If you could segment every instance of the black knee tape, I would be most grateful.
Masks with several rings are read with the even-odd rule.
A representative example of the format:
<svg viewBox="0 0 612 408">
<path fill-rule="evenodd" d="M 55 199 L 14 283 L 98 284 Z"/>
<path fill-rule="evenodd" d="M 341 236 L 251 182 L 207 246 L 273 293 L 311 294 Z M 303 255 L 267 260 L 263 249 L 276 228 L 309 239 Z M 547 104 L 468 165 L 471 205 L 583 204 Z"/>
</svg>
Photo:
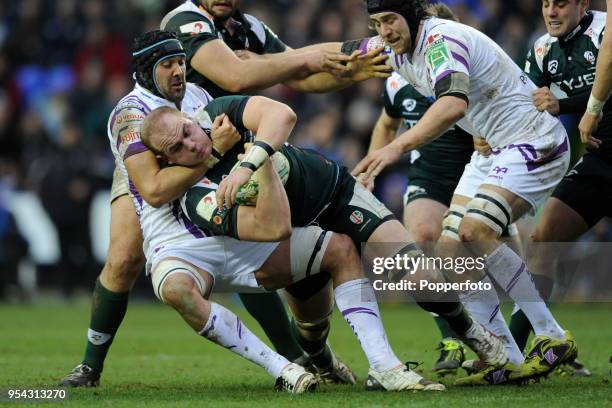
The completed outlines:
<svg viewBox="0 0 612 408">
<path fill-rule="evenodd" d="M 319 292 L 326 286 L 331 278 L 328 272 L 321 272 L 319 273 L 308 277 L 285 288 L 285 290 L 295 298 L 302 301 L 306 301 Z"/>
</svg>

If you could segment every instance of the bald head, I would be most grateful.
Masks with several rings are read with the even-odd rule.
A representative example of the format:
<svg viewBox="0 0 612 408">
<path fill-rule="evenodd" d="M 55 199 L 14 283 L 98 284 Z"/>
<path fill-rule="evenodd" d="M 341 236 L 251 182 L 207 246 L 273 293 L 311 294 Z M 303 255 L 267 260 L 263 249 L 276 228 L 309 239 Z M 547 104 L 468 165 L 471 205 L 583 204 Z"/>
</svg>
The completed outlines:
<svg viewBox="0 0 612 408">
<path fill-rule="evenodd" d="M 171 132 L 172 124 L 177 121 L 172 119 L 181 119 L 184 115 L 174 107 L 163 106 L 155 109 L 146 117 L 141 127 L 141 139 L 144 145 L 156 154 L 164 157 L 164 153 L 160 147 L 159 143 L 159 139 Z"/>
<path fill-rule="evenodd" d="M 150 150 L 170 163 L 188 166 L 192 166 L 200 164 L 211 154 L 212 146 L 211 140 L 195 120 L 173 107 L 163 106 L 152 111 L 146 118 L 141 127 L 141 140 Z"/>
</svg>

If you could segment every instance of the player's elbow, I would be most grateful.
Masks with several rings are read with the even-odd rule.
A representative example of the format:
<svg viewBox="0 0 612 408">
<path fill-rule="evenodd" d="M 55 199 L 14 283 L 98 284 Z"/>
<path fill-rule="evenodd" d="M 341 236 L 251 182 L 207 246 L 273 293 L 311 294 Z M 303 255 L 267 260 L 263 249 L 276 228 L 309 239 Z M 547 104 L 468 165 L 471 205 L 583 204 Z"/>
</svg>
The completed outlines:
<svg viewBox="0 0 612 408">
<path fill-rule="evenodd" d="M 285 126 L 292 128 L 296 124 L 297 120 L 297 116 L 295 112 L 287 104 L 277 103 L 276 112 L 279 123 Z"/>
<path fill-rule="evenodd" d="M 265 222 L 265 228 L 263 222 L 259 229 L 262 233 L 263 237 L 267 241 L 275 242 L 280 241 L 287 239 L 291 236 L 292 232 L 292 228 L 290 218 L 289 216 L 284 216 L 284 214 L 278 214 L 273 223 L 272 224 L 269 220 Z"/>
<path fill-rule="evenodd" d="M 249 86 L 248 82 L 244 81 L 243 79 L 237 78 L 234 80 L 227 81 L 219 86 L 223 87 L 222 88 L 231 93 L 241 93 L 246 91 L 249 90 Z"/>
<path fill-rule="evenodd" d="M 261 226 L 257 229 L 257 233 L 254 237 L 249 237 L 248 241 L 249 240 L 265 242 L 277 242 L 282 241 L 287 239 L 291 236 L 292 232 L 292 228 L 289 222 L 288 224 L 277 225 L 271 226 L 269 225 L 265 227 Z"/>
<path fill-rule="evenodd" d="M 276 227 L 272 233 L 272 234 L 275 237 L 271 240 L 276 241 L 282 241 L 287 239 L 291 237 L 292 232 L 292 228 L 290 222 L 286 222 L 288 223 L 283 223 L 283 224 Z"/>
<path fill-rule="evenodd" d="M 141 189 L 137 188 L 141 198 L 151 206 L 155 208 L 160 208 L 165 204 L 170 201 L 162 192 L 158 186 L 153 185 L 149 185 L 148 187 Z"/>
<path fill-rule="evenodd" d="M 154 208 L 158 208 L 162 207 L 165 203 L 165 201 L 159 195 L 153 194 L 141 194 L 143 200 L 147 202 L 150 206 Z"/>
</svg>

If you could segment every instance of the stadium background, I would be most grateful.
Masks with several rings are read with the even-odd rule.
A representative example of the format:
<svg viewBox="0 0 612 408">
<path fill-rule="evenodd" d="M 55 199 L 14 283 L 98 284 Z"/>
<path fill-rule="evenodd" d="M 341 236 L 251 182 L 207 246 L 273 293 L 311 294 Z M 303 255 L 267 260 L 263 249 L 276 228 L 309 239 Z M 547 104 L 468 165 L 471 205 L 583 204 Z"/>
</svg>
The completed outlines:
<svg viewBox="0 0 612 408">
<path fill-rule="evenodd" d="M 130 57 L 132 39 L 140 33 L 157 27 L 163 15 L 182 1 L 178 0 L 36 0 L 8 1 L 0 2 L 0 297 L 14 301 L 36 299 L 41 294 L 62 295 L 69 298 L 79 294 L 88 296 L 105 256 L 108 231 L 108 190 L 114 165 L 106 137 L 106 122 L 113 105 L 132 88 Z M 351 168 L 364 154 L 372 127 L 380 111 L 383 80 L 370 80 L 340 92 L 322 95 L 298 94 L 281 85 L 266 90 L 264 94 L 288 103 L 298 114 L 299 121 L 291 141 L 297 145 L 312 147 Z M 285 43 L 295 48 L 313 43 L 363 37 L 370 34 L 361 0 L 284 0 L 266 1 L 242 0 L 242 9 L 258 17 L 273 29 Z M 447 0 L 463 22 L 482 30 L 494 39 L 522 66 L 528 45 L 544 32 L 539 1 Z M 378 181 L 376 194 L 400 216 L 401 200 L 406 181 L 402 168 L 408 163 L 404 160 Z M 604 222 L 584 240 L 612 241 L 612 227 Z M 136 291 L 143 296 L 151 296 L 150 286 L 141 278 Z M 591 1 L 593 9 L 603 9 L 605 1 Z"/>
</svg>

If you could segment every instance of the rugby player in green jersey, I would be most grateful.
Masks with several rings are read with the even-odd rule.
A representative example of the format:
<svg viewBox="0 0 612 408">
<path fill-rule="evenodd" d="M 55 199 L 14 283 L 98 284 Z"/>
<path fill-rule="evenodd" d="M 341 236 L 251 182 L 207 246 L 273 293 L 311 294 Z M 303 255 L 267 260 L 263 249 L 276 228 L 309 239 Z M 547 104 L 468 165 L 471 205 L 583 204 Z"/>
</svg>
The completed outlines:
<svg viewBox="0 0 612 408">
<path fill-rule="evenodd" d="M 591 87 L 594 81 L 596 64 L 606 22 L 606 13 L 588 10 L 589 0 L 542 0 L 542 13 L 548 33 L 537 40 L 529 52 L 524 70 L 538 87 L 533 96 L 534 103 L 539 110 L 545 110 L 554 115 L 565 114 L 577 114 L 583 112 L 587 104 Z M 533 242 L 566 242 L 575 240 L 604 217 L 612 215 L 609 203 L 612 198 L 612 124 L 611 105 L 603 106 L 603 118 L 598 130 L 587 141 L 587 151 L 554 191 L 545 206 L 533 237 Z M 534 281 L 545 301 L 550 297 L 555 282 L 547 273 L 548 267 L 555 254 L 536 244 L 537 250 L 529 251 L 529 259 Z M 511 323 L 512 333 L 521 349 L 525 346 L 531 327 L 521 310 L 515 309 Z M 573 361 L 568 364 L 573 373 L 580 375 L 591 375 L 581 363 Z M 572 145 L 580 148 L 580 141 L 576 140 Z"/>
<path fill-rule="evenodd" d="M 187 80 L 201 85 L 214 97 L 265 88 L 282 82 L 296 90 L 304 92 L 327 92 L 343 88 L 359 81 L 374 77 L 387 77 L 389 68 L 383 63 L 387 56 L 379 55 L 381 48 L 368 53 L 366 58 L 357 58 L 359 52 L 348 56 L 340 53 L 341 43 L 318 44 L 294 50 L 285 44 L 262 22 L 255 17 L 239 10 L 239 0 L 188 0 L 164 16 L 160 29 L 176 32 L 187 50 Z M 240 51 L 242 55 L 261 56 L 257 58 L 240 59 L 233 51 Z"/>
<path fill-rule="evenodd" d="M 279 151 L 287 162 L 285 186 L 291 207 L 292 226 L 304 226 L 313 223 L 331 231 L 344 233 L 350 236 L 357 245 L 366 242 L 380 244 L 375 250 L 383 250 L 382 256 L 389 256 L 398 253 L 410 255 L 419 252 L 404 228 L 378 200 L 355 180 L 347 171 L 316 153 L 285 145 Z M 183 209 L 195 224 L 212 233 L 242 238 L 237 221 L 239 210 L 236 206 L 228 208 L 219 205 L 223 201 L 231 203 L 237 202 L 223 192 L 223 185 L 232 184 L 241 177 L 235 175 L 244 169 L 251 175 L 251 168 L 258 167 L 247 161 L 260 156 L 255 162 L 260 162 L 269 156 L 262 151 L 271 150 L 257 144 L 257 139 L 254 147 L 259 153 L 249 152 L 237 170 L 230 172 L 241 149 L 235 148 L 236 152 L 228 152 L 212 171 L 208 172 L 205 180 L 192 188 L 183 200 Z M 150 116 L 146 129 L 155 129 L 153 136 L 144 131 L 143 142 L 171 163 L 189 165 L 194 163 L 185 156 L 191 154 L 196 161 L 203 159 L 189 152 L 189 145 L 201 143 L 206 132 L 191 132 L 182 140 L 173 142 L 179 146 L 172 150 L 183 151 L 183 157 L 168 150 L 160 150 L 160 140 L 167 138 L 168 130 L 176 129 L 182 119 L 180 115 Z M 449 324 L 479 355 L 483 354 L 480 348 L 484 343 L 475 344 L 472 337 L 474 323 L 462 315 L 462 307 L 453 293 L 437 294 L 415 291 L 414 295 L 424 309 L 435 312 L 446 318 Z M 241 115 L 248 97 L 232 97 L 227 100 L 229 109 L 225 111 L 238 129 L 244 131 Z M 312 287 L 290 289 L 299 298 L 309 298 Z M 201 126 L 217 113 L 208 112 L 202 116 L 196 115 Z M 422 276 L 420 271 L 413 277 L 407 275 L 406 279 L 435 279 L 432 275 Z M 373 252 L 366 247 L 364 256 L 368 258 L 382 254 Z M 502 352 L 496 345 L 490 351 L 497 355 Z M 326 279 L 314 285 L 315 289 L 320 283 L 327 284 Z M 386 243 L 386 247 L 382 249 L 380 243 Z M 236 191 L 231 188 L 224 191 Z"/>
</svg>

